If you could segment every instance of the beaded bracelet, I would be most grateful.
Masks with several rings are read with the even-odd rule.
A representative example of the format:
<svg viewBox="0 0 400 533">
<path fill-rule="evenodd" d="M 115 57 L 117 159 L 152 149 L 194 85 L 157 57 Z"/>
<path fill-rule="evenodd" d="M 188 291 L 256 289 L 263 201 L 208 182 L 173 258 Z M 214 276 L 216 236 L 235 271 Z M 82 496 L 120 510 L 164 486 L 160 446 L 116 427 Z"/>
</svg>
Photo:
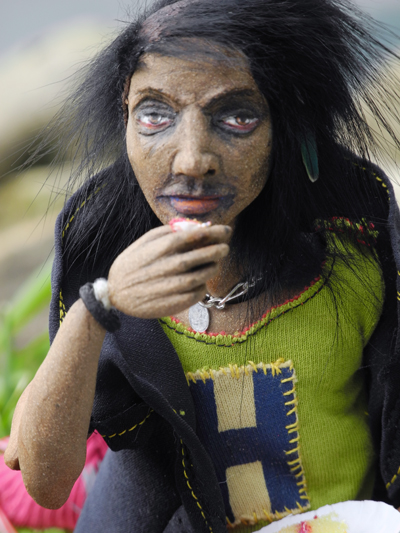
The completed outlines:
<svg viewBox="0 0 400 533">
<path fill-rule="evenodd" d="M 107 282 L 104 278 L 100 278 L 93 283 L 87 283 L 80 288 L 79 294 L 83 302 L 88 310 L 97 322 L 105 329 L 109 332 L 114 332 L 120 328 L 120 321 L 116 310 L 112 308 L 108 297 Z"/>
</svg>

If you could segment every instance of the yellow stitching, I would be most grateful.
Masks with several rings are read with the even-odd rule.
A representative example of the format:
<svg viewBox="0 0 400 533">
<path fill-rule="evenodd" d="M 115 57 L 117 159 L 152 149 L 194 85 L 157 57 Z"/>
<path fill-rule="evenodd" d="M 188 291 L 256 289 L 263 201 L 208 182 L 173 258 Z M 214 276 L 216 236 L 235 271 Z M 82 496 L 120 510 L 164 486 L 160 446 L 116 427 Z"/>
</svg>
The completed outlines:
<svg viewBox="0 0 400 533">
<path fill-rule="evenodd" d="M 187 480 L 186 482 L 191 492 L 192 497 L 196 500 L 197 506 L 199 507 L 202 516 L 205 521 L 206 525 L 209 529 L 210 532 L 212 533 L 213 529 L 209 525 L 201 505 L 198 500 L 193 491 L 188 480 L 188 476 L 186 474 L 186 467 L 184 457 L 184 447 L 182 439 L 180 441 L 181 445 L 182 457 L 182 463 L 185 476 Z"/>
<path fill-rule="evenodd" d="M 293 390 L 288 391 L 285 393 L 283 393 L 283 396 L 287 396 L 295 393 L 295 388 L 291 389 Z"/>
<path fill-rule="evenodd" d="M 145 418 L 139 423 L 138 423 L 129 429 L 126 429 L 120 433 L 115 433 L 112 435 L 106 436 L 108 435 L 100 435 L 104 438 L 108 438 L 109 439 L 113 438 L 118 435 L 119 436 L 121 436 L 127 432 L 129 432 L 133 431 L 136 427 L 140 426 L 145 423 L 145 422 L 149 417 L 153 411 L 152 409 L 151 409 Z"/>
<path fill-rule="evenodd" d="M 248 362 L 253 368 L 256 373 L 257 373 L 257 368 L 254 362 L 249 360 Z"/>
<path fill-rule="evenodd" d="M 96 189 L 93 193 L 89 195 L 89 197 L 82 202 L 80 206 L 76 209 L 74 213 L 70 218 L 68 222 L 62 232 L 62 241 L 71 223 L 80 209 L 85 205 L 87 201 L 88 201 L 102 189 L 107 185 L 107 182 Z M 61 325 L 67 313 L 63 300 L 61 289 L 59 296 L 60 312 L 60 320 L 59 324 Z"/>
<path fill-rule="evenodd" d="M 400 466 L 397 472 L 393 477 L 390 482 L 389 481 L 386 485 L 386 489 L 388 489 L 394 482 L 397 478 L 400 473 Z"/>
<path fill-rule="evenodd" d="M 293 375 L 292 377 L 281 380 L 281 383 L 284 383 L 295 380 L 295 378 Z"/>
<path fill-rule="evenodd" d="M 229 376 L 233 378 L 240 379 L 242 373 L 248 377 L 253 370 L 256 374 L 260 369 L 266 376 L 269 368 L 271 368 L 273 376 L 275 376 L 282 373 L 281 368 L 285 368 L 292 369 L 293 367 L 290 361 L 286 362 L 281 358 L 276 361 L 268 364 L 261 362 L 257 365 L 252 361 L 248 361 L 246 365 L 237 366 L 237 364 L 231 363 L 226 367 L 220 366 L 218 370 L 213 369 L 208 367 L 204 367 L 193 372 L 189 371 L 185 373 L 186 378 L 190 385 L 191 380 L 194 384 L 201 380 L 204 384 L 206 379 L 212 379 L 214 382 L 220 371 L 225 376 Z M 294 392 L 295 388 L 291 391 L 283 394 L 287 395 Z M 296 379 L 292 377 L 288 380 L 293 381 Z M 282 384 L 287 380 L 281 380 Z"/>
<path fill-rule="evenodd" d="M 299 498 L 309 500 L 307 494 L 307 484 L 302 465 L 300 450 L 300 443 L 299 424 L 297 412 L 297 408 L 298 402 L 296 394 L 296 385 L 295 387 L 296 378 L 292 362 L 290 362 L 290 370 L 294 373 L 291 377 L 293 383 L 292 388 L 289 392 L 283 393 L 284 397 L 292 395 L 293 400 L 289 400 L 284 404 L 288 406 L 293 406 L 293 408 L 288 411 L 287 416 L 294 414 L 295 416 L 295 421 L 285 427 L 289 435 L 296 433 L 294 437 L 289 439 L 289 443 L 292 444 L 298 443 L 296 447 L 290 450 L 285 451 L 285 455 L 289 456 L 293 454 L 297 454 L 296 458 L 287 462 L 291 473 L 295 477 L 297 486 L 299 487 Z M 289 383 L 290 379 L 286 379 L 280 381 Z M 302 506 L 298 504 L 299 509 L 303 510 Z"/>
<path fill-rule="evenodd" d="M 271 522 L 273 521 L 273 516 L 267 511 L 263 507 L 263 512 L 267 519 L 268 520 Z"/>
<path fill-rule="evenodd" d="M 278 365 L 280 365 L 285 362 L 283 358 L 279 358 L 277 361 L 273 362 L 270 363 L 271 368 L 273 377 L 275 377 L 275 371 L 276 373 L 277 374 L 281 374 L 282 372 Z"/>
<path fill-rule="evenodd" d="M 284 403 L 286 404 L 284 405 L 297 405 L 297 400 L 295 397 L 294 399 Z"/>
<path fill-rule="evenodd" d="M 287 455 L 291 455 L 289 454 L 296 453 L 298 450 L 299 452 L 299 446 L 297 446 L 297 447 L 291 450 L 283 452 Z"/>
<path fill-rule="evenodd" d="M 253 516 L 255 524 L 258 524 L 258 519 L 256 514 L 253 510 Z"/>
</svg>

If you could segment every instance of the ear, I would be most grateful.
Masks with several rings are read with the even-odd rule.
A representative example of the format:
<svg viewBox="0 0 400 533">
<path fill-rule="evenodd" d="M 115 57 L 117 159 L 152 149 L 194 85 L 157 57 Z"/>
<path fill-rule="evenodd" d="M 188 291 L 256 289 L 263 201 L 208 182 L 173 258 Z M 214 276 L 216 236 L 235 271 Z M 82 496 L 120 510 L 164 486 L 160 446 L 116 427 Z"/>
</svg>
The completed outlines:
<svg viewBox="0 0 400 533">
<path fill-rule="evenodd" d="M 318 154 L 315 136 L 312 132 L 307 132 L 305 139 L 301 143 L 301 151 L 303 163 L 305 167 L 308 176 L 311 182 L 314 183 L 319 179 L 319 173 Z"/>
</svg>

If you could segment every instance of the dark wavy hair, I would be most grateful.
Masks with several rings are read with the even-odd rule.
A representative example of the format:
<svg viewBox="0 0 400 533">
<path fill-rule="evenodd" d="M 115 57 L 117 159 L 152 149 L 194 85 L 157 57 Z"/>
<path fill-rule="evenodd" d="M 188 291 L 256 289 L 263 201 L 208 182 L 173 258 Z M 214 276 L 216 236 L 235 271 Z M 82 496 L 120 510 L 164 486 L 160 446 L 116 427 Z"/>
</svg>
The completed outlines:
<svg viewBox="0 0 400 533">
<path fill-rule="evenodd" d="M 315 234 L 315 221 L 332 217 L 345 217 L 363 224 L 367 221 L 382 225 L 387 218 L 387 196 L 372 174 L 377 171 L 370 163 L 382 155 L 379 137 L 367 123 L 366 116 L 374 116 L 377 132 L 387 132 L 398 148 L 400 144 L 386 117 L 398 118 L 396 111 L 398 81 L 390 68 L 383 70 L 383 64 L 400 61 L 390 44 L 396 37 L 345 0 L 186 0 L 182 2 L 158 0 L 129 23 L 119 36 L 88 65 L 79 84 L 56 119 L 60 134 L 51 129 L 48 139 L 58 135 L 59 150 L 73 151 L 75 165 L 69 186 L 82 185 L 64 216 L 66 225 L 79 206 L 85 205 L 69 226 L 65 239 L 65 252 L 70 264 L 78 264 L 92 272 L 96 263 L 103 271 L 91 275 L 106 275 L 114 258 L 133 241 L 160 223 L 152 212 L 139 187 L 127 158 L 122 97 L 142 55 L 151 52 L 167 55 L 190 55 L 195 58 L 201 40 L 217 50 L 221 46 L 241 50 L 247 57 L 255 80 L 269 104 L 274 129 L 273 166 L 269 180 L 258 198 L 240 214 L 232 241 L 233 259 L 241 269 L 243 278 L 263 276 L 261 291 L 273 291 L 303 271 L 318 270 L 323 252 L 317 252 L 311 234 Z M 314 184 L 309 179 L 302 160 L 301 145 L 310 136 L 316 140 L 320 177 Z M 326 239 L 322 228 L 318 237 L 323 244 Z"/>
</svg>

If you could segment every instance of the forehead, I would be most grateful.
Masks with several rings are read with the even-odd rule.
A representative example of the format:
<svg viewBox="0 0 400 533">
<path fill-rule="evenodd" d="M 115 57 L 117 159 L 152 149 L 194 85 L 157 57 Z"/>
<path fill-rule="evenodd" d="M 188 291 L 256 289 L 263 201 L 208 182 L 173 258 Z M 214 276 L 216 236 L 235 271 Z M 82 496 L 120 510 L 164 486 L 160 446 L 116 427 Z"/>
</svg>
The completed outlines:
<svg viewBox="0 0 400 533">
<path fill-rule="evenodd" d="M 188 103 L 201 100 L 207 101 L 221 94 L 233 91 L 249 91 L 262 98 L 250 70 L 246 57 L 239 53 L 233 52 L 225 55 L 219 53 L 217 57 L 204 57 L 203 53 L 196 56 L 191 55 L 187 58 L 148 53 L 143 55 L 136 71 L 131 79 L 129 95 L 130 100 L 140 96 L 149 91 L 154 91 L 169 97 Z"/>
</svg>

